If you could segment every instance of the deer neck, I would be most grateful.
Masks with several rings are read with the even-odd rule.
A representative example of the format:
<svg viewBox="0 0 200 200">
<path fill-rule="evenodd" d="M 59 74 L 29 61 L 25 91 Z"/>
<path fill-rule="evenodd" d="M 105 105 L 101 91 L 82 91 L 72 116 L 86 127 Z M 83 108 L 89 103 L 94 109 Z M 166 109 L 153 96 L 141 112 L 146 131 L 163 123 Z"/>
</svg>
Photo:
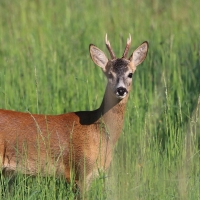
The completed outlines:
<svg viewBox="0 0 200 200">
<path fill-rule="evenodd" d="M 109 137 L 113 145 L 116 143 L 119 137 L 123 127 L 124 118 L 124 114 L 126 106 L 127 101 L 128 99 L 128 95 L 123 99 L 121 100 L 116 98 L 111 90 L 108 85 L 107 85 L 103 100 L 101 105 L 99 109 L 101 116 L 102 123 L 105 125 L 109 135 Z"/>
</svg>

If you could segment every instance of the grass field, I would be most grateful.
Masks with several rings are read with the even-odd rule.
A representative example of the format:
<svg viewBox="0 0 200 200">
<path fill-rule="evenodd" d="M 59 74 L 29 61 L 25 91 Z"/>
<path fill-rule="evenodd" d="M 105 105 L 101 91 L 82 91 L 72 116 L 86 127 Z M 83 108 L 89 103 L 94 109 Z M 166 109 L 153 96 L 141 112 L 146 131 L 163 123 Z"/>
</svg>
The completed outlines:
<svg viewBox="0 0 200 200">
<path fill-rule="evenodd" d="M 103 97 L 106 81 L 100 69 L 94 65 L 90 58 L 88 47 L 91 42 L 106 52 L 104 41 L 106 32 L 117 57 L 122 55 L 128 35 L 132 34 L 132 51 L 141 43 L 146 40 L 149 42 L 150 46 L 147 58 L 143 64 L 139 66 L 133 78 L 133 87 L 129 100 L 126 112 L 124 128 L 114 152 L 113 162 L 107 174 L 94 181 L 89 194 L 90 199 L 109 199 L 122 200 L 139 199 L 143 200 L 158 199 L 164 200 L 175 199 L 191 200 L 200 199 L 200 157 L 199 149 L 200 129 L 199 108 L 198 100 L 200 93 L 200 1 L 172 0 L 167 1 L 155 0 L 141 1 L 137 0 L 111 1 L 45 0 L 41 1 L 37 0 L 1 0 L 0 7 L 0 108 L 34 113 L 53 114 L 82 110 L 92 110 L 98 108 Z M 66 184 L 64 178 L 46 177 L 31 177 L 18 174 L 14 180 L 0 176 L 0 199 L 73 199 L 74 195 L 71 186 Z"/>
</svg>

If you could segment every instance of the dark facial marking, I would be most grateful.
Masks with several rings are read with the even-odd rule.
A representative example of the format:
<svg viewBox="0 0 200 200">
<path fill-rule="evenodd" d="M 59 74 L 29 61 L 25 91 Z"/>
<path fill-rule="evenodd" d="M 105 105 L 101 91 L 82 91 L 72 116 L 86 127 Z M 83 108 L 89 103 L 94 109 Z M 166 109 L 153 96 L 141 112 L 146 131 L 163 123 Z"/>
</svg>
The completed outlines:
<svg viewBox="0 0 200 200">
<path fill-rule="evenodd" d="M 113 70 L 112 68 L 113 72 L 114 72 L 120 75 L 124 74 L 124 71 L 125 73 L 128 69 L 127 64 L 128 66 L 129 61 L 124 59 L 116 59 L 113 64 Z"/>
</svg>

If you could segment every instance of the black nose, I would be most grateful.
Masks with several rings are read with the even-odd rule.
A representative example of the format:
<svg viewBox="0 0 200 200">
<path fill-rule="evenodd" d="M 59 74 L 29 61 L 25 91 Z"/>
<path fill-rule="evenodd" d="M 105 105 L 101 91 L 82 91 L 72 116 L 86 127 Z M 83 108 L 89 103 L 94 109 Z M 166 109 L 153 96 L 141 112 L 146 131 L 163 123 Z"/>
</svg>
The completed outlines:
<svg viewBox="0 0 200 200">
<path fill-rule="evenodd" d="M 129 92 L 125 89 L 127 88 L 120 87 L 118 89 L 117 87 L 117 92 L 119 96 L 124 96 L 125 93 L 127 93 Z"/>
</svg>

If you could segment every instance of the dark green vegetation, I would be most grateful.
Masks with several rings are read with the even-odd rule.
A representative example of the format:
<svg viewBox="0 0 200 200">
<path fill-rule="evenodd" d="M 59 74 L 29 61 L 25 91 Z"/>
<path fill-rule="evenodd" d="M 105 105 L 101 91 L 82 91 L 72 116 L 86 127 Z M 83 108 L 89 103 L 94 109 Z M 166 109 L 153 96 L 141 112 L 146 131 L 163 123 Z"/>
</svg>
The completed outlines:
<svg viewBox="0 0 200 200">
<path fill-rule="evenodd" d="M 200 125 L 198 101 L 200 90 L 200 1 L 163 0 L 132 1 L 128 0 L 120 1 L 99 1 L 37 0 L 1 0 L 0 6 L 0 107 L 3 108 L 34 113 L 53 114 L 81 110 L 90 110 L 95 109 L 99 106 L 102 99 L 106 83 L 102 72 L 93 63 L 90 58 L 88 48 L 89 44 L 93 43 L 106 52 L 104 37 L 106 33 L 117 56 L 122 56 L 129 32 L 132 36 L 132 44 L 130 52 L 146 39 L 150 45 L 149 53 L 145 61 L 137 70 L 133 77 L 133 87 L 127 107 L 124 129 L 115 150 L 113 161 L 107 176 L 103 175 L 93 183 L 90 193 L 91 199 L 190 199 L 200 199 L 200 167 L 198 138 L 200 138 Z M 0 177 L 0 199 L 73 199 L 72 185 L 66 186 L 64 179 L 56 179 L 52 177 L 35 177 L 23 176 L 19 174 L 15 179 Z"/>
</svg>

